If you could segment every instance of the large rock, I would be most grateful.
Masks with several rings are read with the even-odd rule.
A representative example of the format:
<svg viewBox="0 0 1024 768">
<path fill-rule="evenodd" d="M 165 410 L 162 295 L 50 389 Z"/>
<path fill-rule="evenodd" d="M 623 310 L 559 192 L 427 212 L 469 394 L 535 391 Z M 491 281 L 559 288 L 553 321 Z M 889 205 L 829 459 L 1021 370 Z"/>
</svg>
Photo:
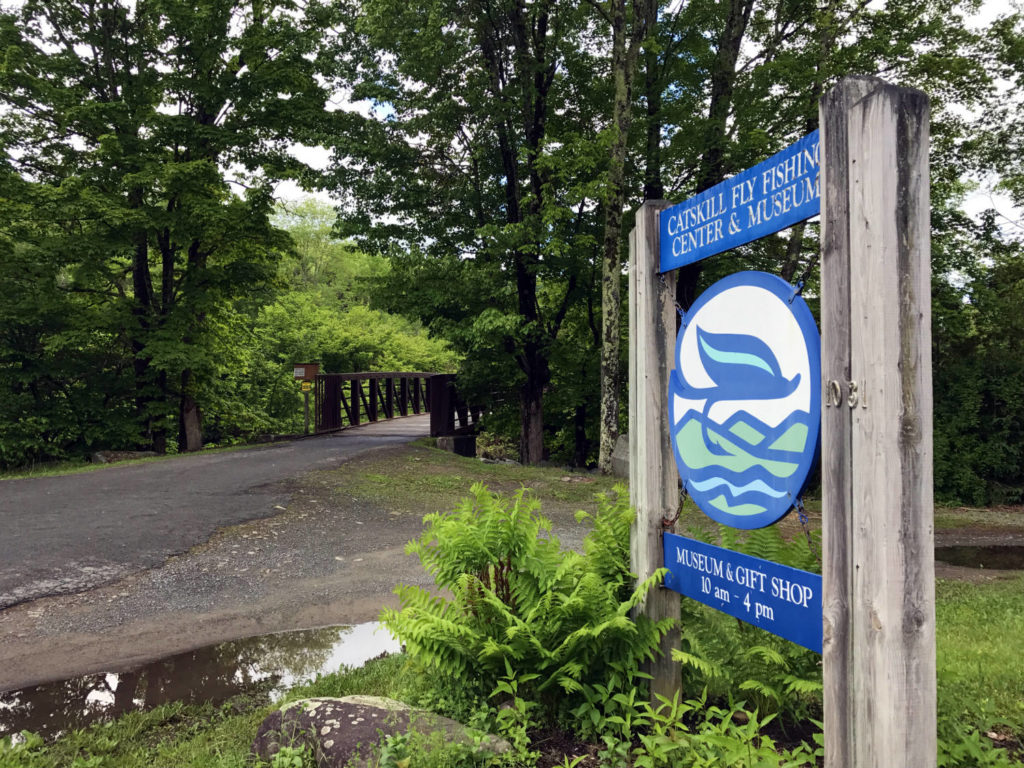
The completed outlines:
<svg viewBox="0 0 1024 768">
<path fill-rule="evenodd" d="M 617 439 L 611 458 L 611 470 L 613 475 L 622 478 L 629 479 L 629 434 L 621 434 Z"/>
<path fill-rule="evenodd" d="M 501 754 L 510 748 L 508 743 L 494 736 L 480 734 L 450 719 L 387 698 L 368 696 L 349 696 L 341 698 L 315 698 L 295 701 L 270 714 L 259 728 L 251 750 L 261 759 L 269 762 L 282 746 L 309 747 L 315 757 L 318 768 L 370 767 L 374 749 L 389 735 L 414 731 L 421 733 L 444 732 L 446 743 L 457 742 L 471 744 L 479 740 L 481 747 L 495 754 Z"/>
</svg>

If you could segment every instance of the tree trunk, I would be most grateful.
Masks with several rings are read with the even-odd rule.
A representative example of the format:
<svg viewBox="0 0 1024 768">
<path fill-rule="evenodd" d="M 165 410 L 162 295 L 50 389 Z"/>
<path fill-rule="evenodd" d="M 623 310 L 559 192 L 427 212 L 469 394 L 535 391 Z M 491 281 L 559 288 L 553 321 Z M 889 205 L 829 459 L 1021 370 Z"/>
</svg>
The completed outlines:
<svg viewBox="0 0 1024 768">
<path fill-rule="evenodd" d="M 736 65 L 755 0 L 730 0 L 727 18 L 720 37 L 714 70 L 711 74 L 711 91 L 703 152 L 697 175 L 696 195 L 722 181 L 725 175 L 724 155 L 728 126 L 728 117 L 731 107 L 736 75 Z M 696 291 L 702 268 L 699 261 L 681 268 L 678 272 L 676 288 L 676 301 L 687 311 L 696 297 Z"/>
<path fill-rule="evenodd" d="M 543 392 L 547 377 L 547 364 L 543 354 L 535 342 L 527 342 L 523 360 L 526 379 L 520 390 L 520 407 L 521 421 L 520 444 L 520 459 L 523 464 L 536 464 L 544 459 L 543 432 Z"/>
<path fill-rule="evenodd" d="M 645 157 L 645 175 L 643 200 L 659 200 L 664 198 L 664 188 L 661 176 L 661 134 L 663 123 L 661 112 L 662 106 L 662 79 L 659 75 L 659 65 L 657 49 L 649 45 L 645 51 L 645 97 L 647 121 L 646 125 L 647 131 Z"/>
<path fill-rule="evenodd" d="M 792 282 L 800 263 L 800 259 L 802 248 L 806 222 L 800 222 L 794 226 L 791 230 L 787 245 L 785 256 L 781 271 L 781 277 L 788 282 Z"/>
<path fill-rule="evenodd" d="M 134 400 L 139 433 L 152 450 L 162 454 L 167 446 L 161 438 L 162 429 L 154 425 L 151 404 L 154 398 L 153 372 L 150 367 L 151 359 L 144 353 L 154 317 L 154 299 L 149 267 L 149 244 L 147 232 L 143 229 L 135 232 L 131 269 L 134 304 L 132 311 L 136 321 L 130 340 L 133 356 L 134 383 L 135 393 Z M 142 208 L 144 195 L 142 188 L 136 187 L 129 191 L 129 205 L 135 209 Z"/>
<path fill-rule="evenodd" d="M 181 393 L 179 403 L 179 422 L 178 445 L 180 452 L 188 452 L 200 450 L 203 446 L 200 409 L 194 397 L 195 384 L 193 370 L 187 369 L 181 373 Z"/>
<path fill-rule="evenodd" d="M 578 404 L 574 410 L 574 466 L 583 468 L 586 464 L 588 449 L 588 442 L 586 434 L 586 429 L 587 409 L 585 404 Z"/>
<path fill-rule="evenodd" d="M 196 398 L 196 384 L 194 370 L 186 368 L 180 373 L 180 386 L 178 407 L 179 417 L 178 446 L 181 452 L 197 451 L 202 448 L 201 414 Z M 208 253 L 203 251 L 198 240 L 193 240 L 188 250 L 186 278 L 191 281 L 195 280 L 206 270 Z M 192 333 L 199 334 L 200 327 L 205 323 L 205 312 L 195 311 L 191 318 L 192 327 L 182 340 L 187 349 L 195 342 Z"/>
<path fill-rule="evenodd" d="M 602 328 L 600 398 L 600 435 L 598 468 L 602 474 L 610 474 L 612 453 L 619 434 L 620 346 L 621 285 L 622 265 L 620 249 L 622 213 L 625 200 L 624 174 L 626 154 L 632 119 L 632 91 L 638 47 L 652 21 L 654 6 L 648 3 L 639 4 L 638 13 L 649 14 L 633 20 L 633 31 L 627 46 L 626 31 L 626 3 L 622 0 L 614 0 L 610 5 L 612 28 L 612 76 L 614 83 L 614 96 L 612 126 L 614 132 L 605 195 L 605 224 L 602 253 Z"/>
<path fill-rule="evenodd" d="M 496 121 L 496 132 L 505 180 L 506 220 L 511 226 L 540 220 L 547 192 L 539 162 L 545 137 L 549 93 L 556 75 L 556 63 L 549 60 L 547 48 L 550 8 L 540 4 L 534 7 L 514 2 L 501 12 L 502 20 L 489 16 L 478 25 L 476 32 L 481 54 L 487 63 L 491 89 L 500 119 Z M 526 377 L 520 391 L 520 458 L 526 464 L 543 460 L 543 395 L 550 378 L 547 350 L 560 325 L 560 318 L 549 325 L 543 323 L 537 294 L 542 242 L 522 245 L 509 255 L 516 275 L 517 310 L 525 340 L 507 338 L 510 346 L 522 344 L 516 361 Z M 531 194 L 524 200 L 521 187 L 527 183 Z M 565 300 L 572 297 L 570 287 Z"/>
</svg>

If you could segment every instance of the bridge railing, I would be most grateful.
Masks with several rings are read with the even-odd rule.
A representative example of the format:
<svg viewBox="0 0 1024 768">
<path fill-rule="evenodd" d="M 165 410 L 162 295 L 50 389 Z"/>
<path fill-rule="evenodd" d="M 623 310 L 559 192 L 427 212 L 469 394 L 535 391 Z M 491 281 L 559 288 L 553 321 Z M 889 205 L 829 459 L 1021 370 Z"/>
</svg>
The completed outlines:
<svg viewBox="0 0 1024 768">
<path fill-rule="evenodd" d="M 456 386 L 456 376 L 452 374 L 437 374 L 430 379 L 431 437 L 437 437 L 473 433 L 484 409 L 479 406 L 471 406 L 463 399 Z"/>
<path fill-rule="evenodd" d="M 315 382 L 315 432 L 324 432 L 368 422 L 428 412 L 430 408 L 429 397 L 431 373 L 407 372 L 359 372 L 355 373 L 317 374 Z"/>
<path fill-rule="evenodd" d="M 352 373 L 318 374 L 315 380 L 314 401 L 315 431 L 319 433 L 402 416 L 425 413 L 431 413 L 431 436 L 444 436 L 470 431 L 479 418 L 481 409 L 469 407 L 456 391 L 454 375 L 419 372 L 360 372 Z"/>
</svg>

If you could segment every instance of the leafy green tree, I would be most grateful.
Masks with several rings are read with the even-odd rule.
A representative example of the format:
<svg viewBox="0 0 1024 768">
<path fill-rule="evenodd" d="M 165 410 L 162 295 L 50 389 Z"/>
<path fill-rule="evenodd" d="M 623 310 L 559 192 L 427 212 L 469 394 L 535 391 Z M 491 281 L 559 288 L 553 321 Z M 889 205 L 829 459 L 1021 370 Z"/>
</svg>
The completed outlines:
<svg viewBox="0 0 1024 768">
<path fill-rule="evenodd" d="M 607 187 L 603 195 L 604 223 L 602 251 L 601 422 L 598 468 L 604 473 L 610 473 L 612 453 L 618 433 L 619 416 L 621 311 L 622 262 L 621 223 L 626 196 L 625 165 L 634 110 L 633 87 L 641 45 L 656 23 L 658 0 L 628 3 L 624 0 L 609 0 L 605 3 L 593 2 L 593 6 L 610 28 L 611 36 L 610 74 L 613 85 L 613 97 L 610 125 L 611 143 L 607 173 Z"/>
<path fill-rule="evenodd" d="M 0 466 L 19 466 L 83 453 L 106 440 L 115 445 L 131 444 L 134 436 L 134 418 L 129 404 L 132 392 L 131 367 L 123 339 L 116 328 L 117 317 L 112 317 L 102 292 L 94 290 L 61 245 L 68 234 L 46 221 L 45 209 L 33 205 L 32 189 L 26 181 L 10 174 L 0 177 L 0 195 L 6 215 L 19 223 L 0 226 L 0 439 Z"/>
<path fill-rule="evenodd" d="M 342 233 L 361 239 L 367 249 L 391 254 L 393 267 L 384 296 L 387 307 L 417 316 L 433 330 L 447 336 L 466 357 L 467 377 L 480 389 L 512 393 L 518 401 L 521 457 L 531 463 L 544 457 L 544 395 L 551 381 L 550 350 L 562 331 L 566 315 L 581 291 L 581 267 L 594 257 L 594 185 L 593 162 L 605 154 L 593 141 L 594 126 L 602 123 L 591 90 L 600 58 L 594 54 L 588 12 L 575 3 L 552 0 L 529 4 L 500 0 L 482 2 L 373 0 L 362 4 L 363 46 L 350 72 L 354 97 L 375 105 L 367 118 L 353 112 L 339 116 L 333 135 L 336 189 L 343 196 Z"/>
<path fill-rule="evenodd" d="M 101 324 L 128 346 L 133 366 L 133 391 L 138 439 L 164 451 L 168 434 L 177 431 L 180 448 L 190 450 L 202 445 L 199 391 L 218 370 L 214 348 L 225 345 L 218 317 L 235 305 L 267 300 L 286 241 L 270 223 L 272 182 L 307 171 L 288 151 L 288 142 L 303 139 L 300 129 L 321 119 L 329 92 L 321 76 L 333 14 L 328 3 L 266 0 L 26 0 L 19 9 L 0 13 L 0 39 L 7 56 L 0 80 L 6 171 L 30 181 L 34 210 L 52 224 L 31 233 L 65 272 L 74 289 L 104 295 L 111 321 Z"/>
<path fill-rule="evenodd" d="M 313 198 L 306 198 L 296 203 L 278 203 L 273 219 L 275 225 L 287 231 L 293 246 L 280 266 L 280 276 L 292 290 L 311 291 L 317 293 L 319 303 L 349 307 L 357 303 L 369 304 L 372 283 L 387 275 L 390 266 L 382 255 L 362 252 L 351 242 L 338 240 L 333 233 L 337 213 L 332 205 Z"/>
</svg>

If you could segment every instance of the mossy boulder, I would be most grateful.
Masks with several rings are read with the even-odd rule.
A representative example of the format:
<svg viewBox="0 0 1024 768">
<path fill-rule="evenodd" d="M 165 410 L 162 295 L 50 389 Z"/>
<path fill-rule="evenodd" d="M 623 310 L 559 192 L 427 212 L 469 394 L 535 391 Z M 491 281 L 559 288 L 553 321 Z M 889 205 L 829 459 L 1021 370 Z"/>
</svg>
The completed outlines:
<svg viewBox="0 0 1024 768">
<path fill-rule="evenodd" d="M 472 730 L 455 721 L 392 699 L 368 696 L 348 696 L 341 698 L 314 698 L 295 701 L 270 714 L 259 727 L 251 751 L 261 759 L 269 762 L 282 746 L 308 747 L 315 758 L 318 768 L 362 767 L 372 765 L 372 756 L 383 740 L 390 735 L 414 732 L 424 734 L 441 733 L 445 743 L 478 744 L 479 748 L 499 755 L 510 748 L 508 743 L 494 736 Z"/>
</svg>

